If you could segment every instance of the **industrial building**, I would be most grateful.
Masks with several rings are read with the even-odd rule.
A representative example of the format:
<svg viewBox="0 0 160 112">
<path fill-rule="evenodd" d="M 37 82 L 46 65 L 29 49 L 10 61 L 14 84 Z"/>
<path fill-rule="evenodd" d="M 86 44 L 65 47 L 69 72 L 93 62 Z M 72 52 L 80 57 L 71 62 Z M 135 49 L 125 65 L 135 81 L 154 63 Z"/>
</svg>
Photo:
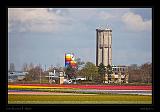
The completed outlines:
<svg viewBox="0 0 160 112">
<path fill-rule="evenodd" d="M 106 74 L 105 77 L 105 83 L 128 83 L 129 74 L 128 73 L 128 66 L 117 65 L 119 66 L 112 65 L 112 69 L 113 73 L 110 75 Z"/>
<path fill-rule="evenodd" d="M 104 63 L 102 64 L 106 66 L 108 65 L 112 65 L 112 30 L 108 28 L 104 29 L 98 28 L 100 29 L 96 29 L 97 33 L 96 42 L 96 66 L 99 66 L 100 63 Z"/>
<path fill-rule="evenodd" d="M 128 71 L 128 67 L 126 66 L 113 66 L 112 63 L 112 30 L 109 28 L 97 28 L 96 31 L 96 66 L 99 66 L 100 63 L 104 63 L 103 64 L 106 68 L 109 64 L 110 66 L 111 64 L 113 73 L 111 75 L 109 74 L 105 74 L 104 83 L 128 83 L 128 78 L 129 76 Z"/>
</svg>

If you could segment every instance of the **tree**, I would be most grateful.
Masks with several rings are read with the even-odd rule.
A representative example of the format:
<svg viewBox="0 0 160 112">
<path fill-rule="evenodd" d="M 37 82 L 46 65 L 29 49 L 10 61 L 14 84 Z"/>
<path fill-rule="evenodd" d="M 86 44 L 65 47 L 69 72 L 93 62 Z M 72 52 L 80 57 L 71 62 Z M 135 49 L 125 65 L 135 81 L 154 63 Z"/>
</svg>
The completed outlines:
<svg viewBox="0 0 160 112">
<path fill-rule="evenodd" d="M 132 70 L 137 70 L 139 68 L 137 64 L 132 64 L 128 67 Z"/>
<path fill-rule="evenodd" d="M 27 63 L 24 63 L 22 68 L 22 72 L 23 71 L 27 72 L 29 69 Z"/>
<path fill-rule="evenodd" d="M 57 69 L 55 66 L 54 68 L 52 64 L 48 69 L 48 72 L 53 72 L 55 68 L 56 69 Z"/>
<path fill-rule="evenodd" d="M 152 64 L 146 63 L 142 65 L 141 64 L 140 70 L 141 68 L 140 73 L 141 71 L 141 76 L 142 82 L 143 82 L 147 83 L 152 82 Z"/>
<path fill-rule="evenodd" d="M 132 69 L 130 68 L 128 69 L 129 75 L 129 82 L 132 82 L 130 83 L 135 82 L 141 82 L 140 74 L 140 70 L 138 69 L 134 70 L 136 69 Z"/>
<path fill-rule="evenodd" d="M 76 73 L 76 68 L 74 68 L 69 64 L 66 68 L 65 72 L 68 76 L 69 79 L 75 78 L 76 76 L 75 77 Z"/>
<path fill-rule="evenodd" d="M 95 82 L 96 77 L 98 74 L 98 68 L 91 62 L 87 62 L 84 67 L 80 70 L 78 71 L 78 75 L 87 77 L 87 80 L 94 80 Z"/>
<path fill-rule="evenodd" d="M 105 77 L 106 69 L 104 65 L 102 64 L 104 63 L 100 63 L 99 67 L 98 68 L 98 73 L 99 73 L 101 78 L 100 81 L 103 82 Z"/>
<path fill-rule="evenodd" d="M 29 68 L 29 70 L 33 69 L 34 67 L 33 63 L 30 63 Z"/>
<path fill-rule="evenodd" d="M 108 84 L 111 79 L 111 74 L 113 73 L 112 68 L 112 66 L 108 65 L 107 68 L 106 73 L 107 71 L 108 77 Z"/>
<path fill-rule="evenodd" d="M 83 66 L 81 65 L 85 65 L 84 64 L 83 60 L 82 62 L 80 58 L 77 58 L 75 59 L 76 63 L 76 67 L 75 68 L 70 65 L 70 64 L 65 68 L 65 72 L 68 76 L 68 78 L 76 78 L 76 77 L 78 74 L 79 68 Z"/>
<path fill-rule="evenodd" d="M 35 80 L 36 81 L 40 80 L 42 73 L 42 69 L 40 65 L 39 65 L 37 66 L 36 66 L 33 68 L 29 70 L 29 74 L 27 74 L 26 79 L 26 80 L 31 81 Z"/>
<path fill-rule="evenodd" d="M 129 82 L 133 82 L 146 83 L 151 83 L 152 81 L 152 63 L 145 63 L 140 66 L 135 67 L 131 66 L 130 66 L 128 70 L 129 74 Z"/>
</svg>

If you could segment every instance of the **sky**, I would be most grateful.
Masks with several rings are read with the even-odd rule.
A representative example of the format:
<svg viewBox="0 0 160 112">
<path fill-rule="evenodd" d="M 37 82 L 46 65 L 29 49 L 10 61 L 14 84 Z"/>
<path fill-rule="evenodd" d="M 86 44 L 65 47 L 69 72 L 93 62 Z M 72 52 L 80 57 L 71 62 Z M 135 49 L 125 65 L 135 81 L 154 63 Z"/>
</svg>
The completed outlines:
<svg viewBox="0 0 160 112">
<path fill-rule="evenodd" d="M 87 62 L 88 61 L 96 63 L 96 28 L 100 27 L 112 29 L 112 65 L 125 65 L 136 64 L 140 65 L 148 62 L 152 62 L 152 8 L 8 8 L 8 68 L 10 63 L 14 63 L 16 70 L 21 70 L 24 63 L 30 64 L 31 63 L 36 64 L 34 65 L 41 64 L 43 68 L 44 66 L 48 67 L 52 65 L 55 66 L 60 66 L 64 67 L 64 57 L 65 53 L 74 53 L 75 57 L 79 57 L 83 61 Z"/>
</svg>

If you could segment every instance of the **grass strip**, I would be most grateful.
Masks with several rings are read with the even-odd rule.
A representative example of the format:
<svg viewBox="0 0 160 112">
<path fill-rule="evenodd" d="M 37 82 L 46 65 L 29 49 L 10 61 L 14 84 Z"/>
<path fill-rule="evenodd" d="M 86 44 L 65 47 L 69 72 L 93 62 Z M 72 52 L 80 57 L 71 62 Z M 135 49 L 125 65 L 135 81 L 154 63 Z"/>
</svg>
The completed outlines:
<svg viewBox="0 0 160 112">
<path fill-rule="evenodd" d="M 95 96 L 87 95 L 83 96 L 79 95 L 21 95 L 13 94 L 9 94 L 8 96 L 8 100 L 11 101 L 152 101 L 152 96 L 148 96 L 132 95 L 112 95 L 114 94 L 110 95 L 93 95 Z"/>
<path fill-rule="evenodd" d="M 152 104 L 152 101 L 8 101 L 8 104 Z"/>
</svg>

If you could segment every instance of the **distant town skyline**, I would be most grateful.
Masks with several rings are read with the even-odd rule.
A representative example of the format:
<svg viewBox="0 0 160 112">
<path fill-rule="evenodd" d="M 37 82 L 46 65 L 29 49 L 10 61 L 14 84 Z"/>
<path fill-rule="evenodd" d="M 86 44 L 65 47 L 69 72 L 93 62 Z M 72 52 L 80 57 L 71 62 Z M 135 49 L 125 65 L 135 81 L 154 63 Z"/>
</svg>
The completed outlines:
<svg viewBox="0 0 160 112">
<path fill-rule="evenodd" d="M 88 61 L 96 63 L 96 28 L 100 27 L 108 27 L 112 29 L 112 59 L 112 65 L 125 65 L 136 64 L 140 65 L 148 62 L 152 62 L 152 8 L 8 8 L 8 68 L 10 63 L 14 63 L 16 70 L 21 70 L 24 63 L 28 64 L 32 63 L 37 65 L 41 64 L 44 68 L 45 64 L 47 68 L 52 65 L 65 67 L 65 53 L 74 53 L 75 57 L 79 57 L 83 61 L 87 62 Z"/>
</svg>

